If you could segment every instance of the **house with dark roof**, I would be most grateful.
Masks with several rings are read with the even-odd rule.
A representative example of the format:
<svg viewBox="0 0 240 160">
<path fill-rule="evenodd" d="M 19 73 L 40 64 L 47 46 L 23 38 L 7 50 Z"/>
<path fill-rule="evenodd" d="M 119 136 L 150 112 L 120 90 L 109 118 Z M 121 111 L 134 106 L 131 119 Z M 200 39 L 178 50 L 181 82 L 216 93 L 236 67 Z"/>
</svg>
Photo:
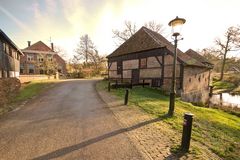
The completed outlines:
<svg viewBox="0 0 240 160">
<path fill-rule="evenodd" d="M 17 77 L 19 77 L 20 65 L 20 56 L 24 55 L 23 54 L 21 51 L 11 39 L 0 29 L 0 78 Z"/>
<path fill-rule="evenodd" d="M 114 52 L 107 56 L 108 60 L 108 72 L 109 80 L 113 80 L 119 83 L 130 83 L 133 85 L 144 83 L 148 83 L 151 87 L 158 87 L 166 91 L 170 91 L 172 75 L 173 62 L 174 50 L 174 46 L 168 40 L 158 33 L 151 30 L 143 26 L 142 28 L 120 46 Z M 190 49 L 185 53 L 178 49 L 176 69 L 176 88 L 177 94 L 181 96 L 183 100 L 193 102 L 206 102 L 208 96 L 209 90 L 210 76 L 213 65 L 202 56 L 196 52 Z"/>
<path fill-rule="evenodd" d="M 54 46 L 52 42 L 51 44 L 51 48 L 45 44 L 41 41 L 39 41 L 31 45 L 31 43 L 32 42 L 28 41 L 28 48 L 27 46 L 24 50 L 23 48 L 22 51 L 24 54 L 20 61 L 20 74 L 23 75 L 34 75 L 45 74 L 52 71 L 48 71 L 50 70 L 50 67 L 46 67 L 46 63 L 49 62 L 48 64 L 49 66 L 54 64 L 57 68 L 58 72 L 62 74 L 66 74 L 66 64 L 64 60 L 54 51 Z"/>
</svg>

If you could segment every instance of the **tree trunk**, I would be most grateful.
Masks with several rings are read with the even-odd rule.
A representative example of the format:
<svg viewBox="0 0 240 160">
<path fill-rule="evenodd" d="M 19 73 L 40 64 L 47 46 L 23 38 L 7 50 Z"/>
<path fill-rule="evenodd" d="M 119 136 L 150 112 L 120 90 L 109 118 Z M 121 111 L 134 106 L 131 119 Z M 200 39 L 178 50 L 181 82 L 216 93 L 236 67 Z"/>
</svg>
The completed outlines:
<svg viewBox="0 0 240 160">
<path fill-rule="evenodd" d="M 226 61 L 226 52 L 223 57 L 222 67 L 221 68 L 221 72 L 220 79 L 218 80 L 222 81 L 224 76 L 224 69 Z"/>
<path fill-rule="evenodd" d="M 222 81 L 224 76 L 224 69 L 226 61 L 226 57 L 229 47 L 230 36 L 228 33 L 227 38 L 227 40 L 225 48 L 223 57 L 223 61 L 221 69 L 221 72 L 220 79 L 218 80 Z"/>
</svg>

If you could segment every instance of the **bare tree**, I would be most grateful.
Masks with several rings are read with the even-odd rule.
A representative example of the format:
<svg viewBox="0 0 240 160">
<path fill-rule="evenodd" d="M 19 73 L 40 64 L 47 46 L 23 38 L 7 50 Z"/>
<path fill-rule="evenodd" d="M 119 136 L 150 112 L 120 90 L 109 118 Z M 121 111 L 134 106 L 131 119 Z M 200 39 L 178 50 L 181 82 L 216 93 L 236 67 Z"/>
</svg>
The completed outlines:
<svg viewBox="0 0 240 160">
<path fill-rule="evenodd" d="M 89 58 L 90 62 L 92 62 L 95 68 L 95 69 L 99 69 L 99 65 L 100 67 L 99 63 L 100 64 L 104 61 L 104 57 L 103 57 L 99 55 L 97 50 L 95 48 L 95 50 L 89 53 Z"/>
<path fill-rule="evenodd" d="M 123 43 L 127 40 L 133 35 L 137 32 L 137 28 L 136 23 L 129 21 L 125 21 L 124 26 L 125 27 L 122 31 L 118 30 L 114 30 L 112 31 L 113 33 L 113 39 L 114 37 L 117 41 L 117 45 L 119 45 Z M 144 26 L 156 32 L 161 33 L 162 33 L 164 29 L 163 30 L 163 25 L 159 24 L 154 21 L 150 21 L 146 23 L 145 22 Z"/>
<path fill-rule="evenodd" d="M 232 26 L 231 28 L 230 26 L 224 36 L 224 39 L 219 39 L 221 38 L 216 39 L 215 42 L 217 46 L 216 52 L 218 52 L 222 57 L 222 61 L 221 72 L 220 79 L 218 80 L 222 80 L 224 75 L 224 69 L 226 62 L 227 54 L 231 51 L 236 51 L 240 49 L 240 27 L 238 26 L 236 27 Z"/>
<path fill-rule="evenodd" d="M 88 62 L 90 53 L 95 50 L 95 48 L 94 44 L 88 35 L 87 34 L 85 35 L 81 37 L 80 36 L 80 41 L 75 51 L 78 54 L 74 56 L 76 57 L 76 58 L 80 60 L 80 59 L 84 60 L 87 65 Z"/>
<path fill-rule="evenodd" d="M 125 21 L 124 26 L 125 24 L 125 27 L 123 31 L 115 30 L 112 31 L 114 35 L 113 38 L 115 38 L 121 43 L 122 43 L 129 39 L 132 35 L 136 33 L 137 29 L 136 28 L 136 24 L 130 21 Z"/>
<path fill-rule="evenodd" d="M 59 56 L 65 60 L 68 60 L 68 58 L 66 50 L 63 49 L 63 48 L 59 46 L 55 46 L 54 49 L 54 50 Z"/>
<path fill-rule="evenodd" d="M 104 57 L 100 55 L 99 54 L 94 44 L 88 35 L 86 33 L 86 35 L 81 37 L 78 45 L 76 51 L 76 53 L 78 54 L 74 55 L 74 60 L 80 62 L 78 61 L 84 60 L 84 65 L 88 67 L 93 65 L 96 70 L 99 70 L 102 62 L 104 61 Z"/>
<path fill-rule="evenodd" d="M 162 34 L 164 32 L 164 28 L 162 24 L 159 24 L 154 21 L 149 21 L 149 22 L 144 24 L 144 26 L 158 33 Z"/>
</svg>

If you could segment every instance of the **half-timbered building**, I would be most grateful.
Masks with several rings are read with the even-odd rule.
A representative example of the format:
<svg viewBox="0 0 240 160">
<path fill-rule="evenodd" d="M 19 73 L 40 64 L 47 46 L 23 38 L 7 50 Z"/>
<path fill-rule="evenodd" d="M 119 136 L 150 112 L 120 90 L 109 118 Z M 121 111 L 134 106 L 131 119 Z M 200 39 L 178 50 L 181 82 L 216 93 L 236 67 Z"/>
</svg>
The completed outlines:
<svg viewBox="0 0 240 160">
<path fill-rule="evenodd" d="M 158 87 L 166 91 L 169 91 L 171 86 L 173 62 L 174 46 L 168 40 L 158 33 L 151 30 L 145 27 L 143 27 L 138 31 L 118 48 L 114 52 L 107 56 L 108 60 L 108 72 L 109 80 L 113 80 L 118 83 L 130 83 L 133 85 L 141 84 L 142 83 L 146 83 L 153 87 Z M 177 94 L 181 96 L 183 100 L 194 102 L 207 102 L 208 94 L 212 64 L 199 54 L 191 49 L 184 53 L 178 49 L 176 69 L 176 88 Z"/>
</svg>

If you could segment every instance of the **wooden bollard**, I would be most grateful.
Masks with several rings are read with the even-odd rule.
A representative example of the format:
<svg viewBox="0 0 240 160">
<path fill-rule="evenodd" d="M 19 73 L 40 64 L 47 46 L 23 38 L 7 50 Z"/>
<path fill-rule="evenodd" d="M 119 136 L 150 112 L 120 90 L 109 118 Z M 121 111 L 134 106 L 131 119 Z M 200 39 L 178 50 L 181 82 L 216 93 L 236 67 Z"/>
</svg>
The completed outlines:
<svg viewBox="0 0 240 160">
<path fill-rule="evenodd" d="M 128 103 L 129 90 L 127 89 L 126 88 L 125 96 L 124 105 L 127 105 Z"/>
</svg>

